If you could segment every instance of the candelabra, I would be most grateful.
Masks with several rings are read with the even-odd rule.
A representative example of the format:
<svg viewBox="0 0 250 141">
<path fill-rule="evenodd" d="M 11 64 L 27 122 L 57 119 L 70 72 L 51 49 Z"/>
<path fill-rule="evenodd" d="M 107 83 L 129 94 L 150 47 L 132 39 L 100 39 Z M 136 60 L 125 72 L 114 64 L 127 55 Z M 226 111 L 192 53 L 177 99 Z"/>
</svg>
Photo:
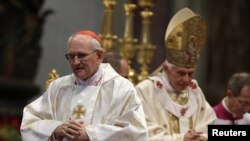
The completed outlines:
<svg viewBox="0 0 250 141">
<path fill-rule="evenodd" d="M 49 76 L 46 82 L 46 89 L 47 89 L 52 81 L 58 78 L 59 78 L 59 74 L 57 73 L 56 69 L 52 69 L 52 70 L 49 74 Z"/>
<path fill-rule="evenodd" d="M 121 46 L 120 51 L 123 56 L 127 61 L 129 66 L 129 70 L 128 79 L 134 83 L 136 83 L 136 72 L 131 66 L 131 60 L 135 55 L 136 49 L 135 44 L 137 41 L 138 40 L 134 38 L 134 10 L 136 9 L 136 5 L 132 3 L 128 2 L 129 3 L 124 4 L 125 16 L 125 25 L 123 38 L 120 39 Z"/>
<path fill-rule="evenodd" d="M 155 47 L 151 42 L 151 38 L 150 34 L 151 28 L 151 18 L 153 15 L 152 9 L 155 5 L 155 0 L 139 0 L 139 6 L 143 8 L 143 10 L 140 14 L 142 18 L 142 26 L 140 43 L 138 46 L 137 58 L 137 62 L 141 65 L 140 72 L 137 79 L 138 81 L 139 82 L 144 79 L 148 77 L 149 73 L 148 64 L 149 66 L 153 57 L 153 54 Z"/>
<path fill-rule="evenodd" d="M 151 38 L 150 34 L 151 28 L 151 18 L 153 15 L 152 9 L 155 5 L 155 0 L 138 0 L 138 5 L 143 9 L 140 13 L 142 20 L 141 24 L 142 26 L 141 33 L 140 42 L 141 43 L 137 44 L 138 40 L 134 38 L 134 23 L 135 9 L 138 7 L 130 0 L 124 4 L 125 18 L 125 24 L 123 37 L 119 39 L 119 43 L 121 44 L 120 48 L 120 52 L 124 58 L 128 61 L 129 66 L 129 70 L 128 79 L 135 84 L 146 78 L 149 74 L 149 66 L 153 57 L 153 54 L 155 47 L 151 42 Z M 113 34 L 112 30 L 113 16 L 113 10 L 116 4 L 116 0 L 102 0 L 105 7 L 104 13 L 104 17 L 102 29 L 102 33 L 100 36 L 102 40 L 102 45 L 106 51 L 111 51 L 115 49 L 115 41 L 117 38 L 117 36 Z M 132 59 L 135 58 L 140 66 L 140 72 L 137 77 L 137 72 L 131 67 L 132 63 Z"/>
<path fill-rule="evenodd" d="M 113 28 L 112 30 L 113 24 L 112 26 L 113 20 L 113 10 L 116 4 L 116 0 L 103 0 L 103 3 L 105 7 L 104 13 L 104 17 L 102 31 L 102 35 L 101 33 L 100 37 L 102 40 L 102 44 L 103 48 L 107 51 L 110 51 L 114 49 L 115 43 L 114 41 L 117 39 L 117 36 L 113 34 Z"/>
</svg>

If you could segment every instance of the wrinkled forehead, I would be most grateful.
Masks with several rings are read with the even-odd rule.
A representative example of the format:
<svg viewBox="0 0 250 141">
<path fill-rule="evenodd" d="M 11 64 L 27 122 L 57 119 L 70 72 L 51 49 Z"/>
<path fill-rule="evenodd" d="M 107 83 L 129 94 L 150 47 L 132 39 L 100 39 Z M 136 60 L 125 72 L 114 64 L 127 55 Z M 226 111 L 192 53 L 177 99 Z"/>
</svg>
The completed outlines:
<svg viewBox="0 0 250 141">
<path fill-rule="evenodd" d="M 194 73 L 195 69 L 196 68 L 190 67 L 181 67 L 174 65 L 173 68 L 175 71 L 180 71 L 188 73 Z"/>
</svg>

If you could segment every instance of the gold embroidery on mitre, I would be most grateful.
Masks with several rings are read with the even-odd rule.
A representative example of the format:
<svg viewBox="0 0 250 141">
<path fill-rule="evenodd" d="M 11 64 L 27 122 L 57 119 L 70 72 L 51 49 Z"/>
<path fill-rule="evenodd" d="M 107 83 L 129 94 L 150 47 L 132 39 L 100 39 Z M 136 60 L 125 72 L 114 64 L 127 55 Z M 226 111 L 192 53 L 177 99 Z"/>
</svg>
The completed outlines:
<svg viewBox="0 0 250 141">
<path fill-rule="evenodd" d="M 190 10 L 188 8 L 184 8 L 175 14 L 173 18 L 171 20 L 168 26 L 165 37 L 166 59 L 171 63 L 181 67 L 195 67 L 199 59 L 201 50 L 204 46 L 206 35 L 206 24 L 204 19 L 200 16 L 194 13 Z"/>
</svg>

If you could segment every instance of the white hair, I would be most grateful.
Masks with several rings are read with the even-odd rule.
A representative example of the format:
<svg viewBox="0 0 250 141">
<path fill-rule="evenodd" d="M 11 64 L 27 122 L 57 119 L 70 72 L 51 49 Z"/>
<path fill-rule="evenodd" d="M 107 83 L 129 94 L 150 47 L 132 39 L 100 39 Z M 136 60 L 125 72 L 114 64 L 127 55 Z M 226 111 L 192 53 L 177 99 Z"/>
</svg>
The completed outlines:
<svg viewBox="0 0 250 141">
<path fill-rule="evenodd" d="M 88 35 L 77 34 L 75 35 L 76 34 L 72 35 L 68 38 L 67 45 L 67 49 L 69 46 L 69 44 L 72 39 L 76 36 L 79 35 L 80 36 L 84 39 L 86 39 L 86 38 L 90 39 L 91 44 L 93 45 L 94 49 L 102 49 L 102 47 L 99 41 L 98 41 L 94 38 Z"/>
<path fill-rule="evenodd" d="M 167 60 L 165 60 L 164 63 L 166 65 L 170 68 L 168 69 L 173 69 L 171 68 L 175 67 L 177 66 L 171 63 Z"/>
</svg>

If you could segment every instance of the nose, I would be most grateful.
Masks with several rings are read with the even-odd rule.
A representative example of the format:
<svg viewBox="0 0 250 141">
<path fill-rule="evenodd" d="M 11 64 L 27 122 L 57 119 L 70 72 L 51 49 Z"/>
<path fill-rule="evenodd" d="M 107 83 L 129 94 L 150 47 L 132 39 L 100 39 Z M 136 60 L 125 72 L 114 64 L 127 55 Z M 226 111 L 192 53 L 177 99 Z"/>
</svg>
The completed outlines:
<svg viewBox="0 0 250 141">
<path fill-rule="evenodd" d="M 182 85 L 186 87 L 186 86 L 190 85 L 191 80 L 189 76 L 187 75 L 183 75 L 181 80 L 180 83 Z"/>
<path fill-rule="evenodd" d="M 187 74 L 186 73 L 183 77 L 183 81 L 188 82 L 190 82 L 191 79 L 189 75 Z"/>
<path fill-rule="evenodd" d="M 80 60 L 76 54 L 74 57 L 75 58 L 70 61 L 75 64 L 81 63 L 80 62 Z"/>
</svg>

